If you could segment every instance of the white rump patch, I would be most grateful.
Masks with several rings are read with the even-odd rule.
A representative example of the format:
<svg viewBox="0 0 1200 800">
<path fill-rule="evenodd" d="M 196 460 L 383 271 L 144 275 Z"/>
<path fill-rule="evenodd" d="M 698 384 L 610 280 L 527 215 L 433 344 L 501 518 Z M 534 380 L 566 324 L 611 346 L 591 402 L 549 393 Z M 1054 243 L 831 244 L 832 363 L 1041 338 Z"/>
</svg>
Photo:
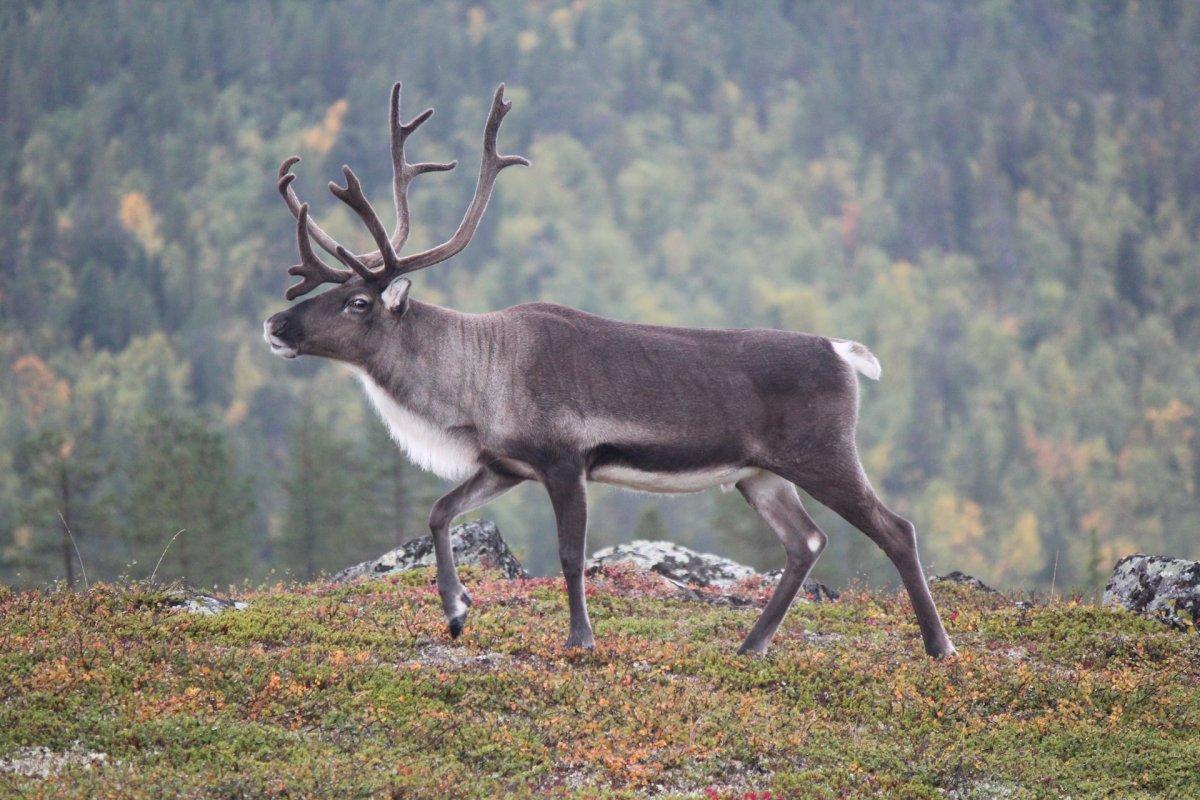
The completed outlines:
<svg viewBox="0 0 1200 800">
<path fill-rule="evenodd" d="M 414 464 L 447 480 L 462 480 L 476 471 L 479 449 L 472 444 L 452 435 L 432 422 L 396 402 L 392 396 L 363 371 L 354 369 L 368 397 L 385 423 L 392 438 Z"/>
<path fill-rule="evenodd" d="M 881 366 L 872 352 L 865 346 L 860 343 L 848 340 L 830 338 L 830 342 L 835 352 L 846 362 L 856 370 L 868 378 L 874 380 L 879 380 L 881 373 Z"/>
</svg>

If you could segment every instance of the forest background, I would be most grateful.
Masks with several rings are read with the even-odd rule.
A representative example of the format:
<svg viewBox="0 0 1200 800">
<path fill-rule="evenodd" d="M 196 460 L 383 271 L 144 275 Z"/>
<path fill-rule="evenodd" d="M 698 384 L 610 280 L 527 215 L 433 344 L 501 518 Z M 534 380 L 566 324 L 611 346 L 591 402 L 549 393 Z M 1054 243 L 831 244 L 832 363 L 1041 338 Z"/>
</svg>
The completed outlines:
<svg viewBox="0 0 1200 800">
<path fill-rule="evenodd" d="M 530 156 L 533 168 L 505 172 L 481 230 L 460 258 L 415 277 L 414 296 L 473 312 L 544 299 L 631 321 L 699 326 L 780 327 L 863 340 L 884 364 L 881 383 L 864 382 L 859 442 L 870 475 L 892 505 L 916 523 L 930 570 L 962 569 L 1005 587 L 1096 589 L 1116 558 L 1137 550 L 1200 558 L 1200 357 L 1200 4 L 1184 2 L 851 2 L 834 4 L 575 0 L 571 2 L 158 3 L 125 1 L 5 3 L 0 13 L 0 582 L 24 585 L 62 579 L 145 576 L 180 529 L 157 574 L 202 585 L 319 575 L 424 533 L 428 507 L 445 486 L 404 463 L 342 367 L 272 358 L 261 338 L 261 319 L 284 306 L 285 268 L 296 261 L 293 223 L 273 188 L 279 161 L 298 152 L 299 189 L 325 227 L 356 249 L 369 249 L 362 226 L 322 188 L 349 162 L 381 208 L 390 203 L 385 109 L 389 84 L 404 80 L 406 114 L 438 108 L 413 144 L 416 158 L 462 162 L 452 174 L 427 176 L 413 191 L 414 249 L 438 242 L 454 230 L 471 190 L 487 100 L 502 79 L 515 106 L 504 128 L 504 150 Z M 591 548 L 639 537 L 668 538 L 766 568 L 782 563 L 779 546 L 734 492 L 668 499 L 592 489 Z M 487 508 L 530 569 L 557 569 L 551 512 L 540 488 L 529 485 Z M 893 579 L 883 555 L 831 513 L 813 508 L 833 540 L 815 575 L 833 584 Z"/>
</svg>

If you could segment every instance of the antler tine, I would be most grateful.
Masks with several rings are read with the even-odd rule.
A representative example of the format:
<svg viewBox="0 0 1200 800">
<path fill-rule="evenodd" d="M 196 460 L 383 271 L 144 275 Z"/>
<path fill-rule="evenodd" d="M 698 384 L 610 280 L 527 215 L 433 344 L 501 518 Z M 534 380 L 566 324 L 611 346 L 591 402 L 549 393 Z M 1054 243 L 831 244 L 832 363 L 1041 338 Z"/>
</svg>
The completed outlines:
<svg viewBox="0 0 1200 800">
<path fill-rule="evenodd" d="M 456 232 L 449 240 L 435 247 L 400 259 L 398 272 L 402 274 L 426 268 L 451 258 L 463 249 L 471 240 L 485 211 L 498 174 L 504 168 L 515 165 L 530 166 L 529 160 L 519 155 L 499 155 L 497 151 L 498 131 L 505 116 L 513 105 L 503 99 L 505 84 L 501 83 L 495 92 L 484 131 L 483 154 L 475 193 Z"/>
<path fill-rule="evenodd" d="M 287 301 L 308 293 L 324 283 L 344 283 L 352 275 L 349 271 L 334 269 L 323 262 L 313 251 L 309 238 L 308 203 L 299 204 L 297 216 L 297 237 L 298 247 L 302 263 L 288 268 L 288 274 L 301 277 L 303 281 L 288 288 L 285 295 Z M 285 189 L 286 185 L 281 179 L 281 183 Z"/>
<path fill-rule="evenodd" d="M 284 161 L 279 168 L 278 174 L 277 189 L 283 198 L 289 210 L 295 218 L 299 218 L 302 204 L 291 185 L 296 176 L 291 171 L 293 166 L 301 161 L 300 156 L 292 156 Z M 321 248 L 331 255 L 336 255 L 336 250 L 338 243 L 313 220 L 308 219 L 308 232 Z"/>
<path fill-rule="evenodd" d="M 503 119 L 512 108 L 512 101 L 504 101 L 503 94 L 506 87 L 502 82 L 494 94 L 492 106 L 485 128 L 484 139 L 485 163 L 494 163 L 497 174 L 503 168 L 515 165 L 530 166 L 530 161 L 524 157 L 516 155 L 500 156 L 497 152 L 497 141 L 499 129 Z"/>
<path fill-rule="evenodd" d="M 457 165 L 457 161 L 445 162 L 422 162 L 412 165 L 405 160 L 404 147 L 408 137 L 435 113 L 430 107 L 407 123 L 401 123 L 400 106 L 402 83 L 398 82 L 392 86 L 389 109 L 389 121 L 391 154 L 393 165 L 393 190 L 396 215 L 396 226 L 391 242 L 394 251 L 398 254 L 406 242 L 410 231 L 410 220 L 407 193 L 409 182 L 418 175 L 428 172 L 453 170 Z"/>
<path fill-rule="evenodd" d="M 347 185 L 344 189 L 333 182 L 328 183 L 331 193 L 355 211 L 368 229 L 379 248 L 383 263 L 382 269 L 375 271 L 368 268 L 361 259 L 348 252 L 341 245 L 337 245 L 337 254 L 340 260 L 349 265 L 367 281 L 383 281 L 391 277 L 398 267 L 398 257 L 373 207 L 363 192 L 361 183 L 351 168 L 345 164 L 342 169 Z"/>
<path fill-rule="evenodd" d="M 354 269 L 356 264 L 364 263 L 358 258 L 350 260 L 344 256 L 345 249 L 337 242 L 326 234 L 311 218 L 307 218 L 306 230 L 312 235 L 315 228 L 327 241 L 322 247 L 331 253 L 347 266 Z M 279 179 L 278 186 L 280 192 L 285 198 L 290 197 L 295 198 L 295 194 L 290 185 L 295 179 L 295 175 L 289 172 Z M 374 264 L 382 260 L 382 256 L 377 251 L 368 255 Z M 294 157 L 288 161 L 294 162 L 300 160 Z M 285 161 L 285 167 L 289 164 Z"/>
</svg>

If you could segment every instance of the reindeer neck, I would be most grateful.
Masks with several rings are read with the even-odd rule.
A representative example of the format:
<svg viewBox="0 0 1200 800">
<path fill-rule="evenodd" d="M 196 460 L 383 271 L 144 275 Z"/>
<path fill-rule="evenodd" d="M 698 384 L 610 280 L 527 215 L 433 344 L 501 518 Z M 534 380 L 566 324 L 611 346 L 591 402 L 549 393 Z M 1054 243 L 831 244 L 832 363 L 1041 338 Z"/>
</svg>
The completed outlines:
<svg viewBox="0 0 1200 800">
<path fill-rule="evenodd" d="M 480 363 L 475 356 L 481 342 L 480 317 L 431 304 L 410 300 L 410 305 L 389 336 L 388 346 L 359 369 L 398 403 L 423 417 L 445 424 L 464 424 L 473 414 L 475 377 L 470 371 L 470 365 Z"/>
</svg>

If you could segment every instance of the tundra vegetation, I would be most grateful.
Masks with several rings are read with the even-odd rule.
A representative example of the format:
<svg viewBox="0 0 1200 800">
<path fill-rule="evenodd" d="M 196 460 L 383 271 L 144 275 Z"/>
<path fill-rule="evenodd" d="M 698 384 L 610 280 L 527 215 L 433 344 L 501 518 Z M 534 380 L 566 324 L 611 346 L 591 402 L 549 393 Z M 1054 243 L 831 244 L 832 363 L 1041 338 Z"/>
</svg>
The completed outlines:
<svg viewBox="0 0 1200 800">
<path fill-rule="evenodd" d="M 353 162 L 377 206 L 387 207 L 380 88 L 395 79 L 440 113 L 425 126 L 414 157 L 436 161 L 471 152 L 494 85 L 502 79 L 522 113 L 505 127 L 506 148 L 529 156 L 535 167 L 508 173 L 472 245 L 449 270 L 415 277 L 421 297 L 473 312 L 544 299 L 631 321 L 708 326 L 770 326 L 864 341 L 884 364 L 884 382 L 866 387 L 858 443 L 884 499 L 916 524 L 935 570 L 964 569 L 1001 586 L 1097 587 L 1116 557 L 1137 550 L 1198 558 L 1200 343 L 1200 101 L 1200 7 L 1193 3 L 966 4 L 924 0 L 896 15 L 893 4 L 504 2 L 200 5 L 103 0 L 92 3 L 7 3 L 0 12 L 0 396 L 0 581 L 27 584 L 74 575 L 61 510 L 92 577 L 148 576 L 166 541 L 182 528 L 158 575 L 205 583 L 263 579 L 273 569 L 304 577 L 366 558 L 424 529 L 424 511 L 442 487 L 401 463 L 338 367 L 290 367 L 263 353 L 258 324 L 278 308 L 293 245 L 272 184 L 280 152 L 305 157 L 297 189 L 330 232 L 357 252 L 371 245 L 354 215 L 318 188 Z M 640 525 L 764 568 L 781 564 L 776 541 L 733 496 L 714 493 L 669 504 L 600 490 L 592 497 L 592 546 L 616 543 Z M 538 573 L 555 568 L 553 518 L 531 487 L 495 507 L 523 560 Z M 873 545 L 829 514 L 813 512 L 832 540 L 816 577 L 840 586 L 858 572 L 879 583 L 894 574 Z M 444 176 L 437 192 L 414 189 L 414 250 L 438 242 L 455 227 L 474 178 L 467 168 Z M 153 433 L 166 425 L 187 433 L 166 453 Z M 186 480 L 158 468 L 164 456 L 186 466 Z M 228 508 L 206 501 L 244 486 Z"/>
<path fill-rule="evenodd" d="M 1140 617 L 1069 598 L 1026 601 L 943 582 L 932 586 L 961 655 L 945 662 L 924 658 L 911 609 L 902 593 L 851 588 L 833 603 L 801 603 L 786 617 L 770 654 L 753 660 L 735 655 L 736 642 L 753 624 L 757 611 L 682 600 L 656 575 L 620 565 L 602 567 L 588 584 L 598 646 L 592 653 L 562 648 L 568 609 L 561 579 L 508 580 L 474 566 L 461 571 L 477 602 L 471 627 L 454 645 L 447 644 L 432 567 L 353 585 L 287 584 L 240 593 L 248 608 L 208 617 L 182 613 L 165 590 L 140 583 L 94 585 L 89 592 L 0 590 L 0 797 L 157 797 L 636 798 L 890 798 L 1195 797 L 1200 791 L 1200 638 Z M 47 748 L 36 761 L 54 765 L 45 778 L 11 772 L 15 760 L 34 746 Z M 741 591 L 762 601 L 766 592 L 750 584 Z"/>
</svg>

